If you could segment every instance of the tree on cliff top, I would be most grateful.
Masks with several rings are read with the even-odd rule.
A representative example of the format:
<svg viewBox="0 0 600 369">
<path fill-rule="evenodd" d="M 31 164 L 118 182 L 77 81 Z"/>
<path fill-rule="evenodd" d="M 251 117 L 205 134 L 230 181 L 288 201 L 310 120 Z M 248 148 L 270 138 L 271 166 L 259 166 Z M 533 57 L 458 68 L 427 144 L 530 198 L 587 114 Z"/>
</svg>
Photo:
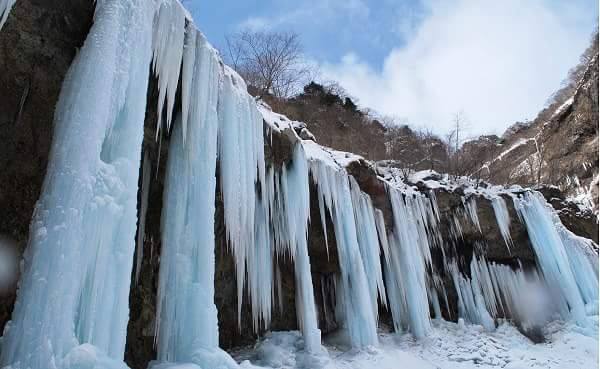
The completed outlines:
<svg viewBox="0 0 600 369">
<path fill-rule="evenodd" d="M 271 93 L 277 97 L 289 97 L 310 79 L 312 74 L 311 70 L 304 61 L 301 45 L 298 34 L 290 32 L 269 32 L 244 30 L 226 37 L 226 45 L 225 56 L 230 65 L 241 75 L 250 86 L 258 89 L 258 95 L 263 96 Z"/>
</svg>

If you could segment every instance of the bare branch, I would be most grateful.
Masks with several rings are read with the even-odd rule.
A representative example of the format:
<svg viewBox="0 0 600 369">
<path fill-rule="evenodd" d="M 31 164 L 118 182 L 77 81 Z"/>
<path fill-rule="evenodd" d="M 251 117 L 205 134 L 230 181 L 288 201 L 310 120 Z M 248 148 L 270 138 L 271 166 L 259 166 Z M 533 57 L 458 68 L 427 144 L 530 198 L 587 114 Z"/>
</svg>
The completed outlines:
<svg viewBox="0 0 600 369">
<path fill-rule="evenodd" d="M 286 32 L 256 32 L 245 30 L 227 37 L 227 60 L 232 66 L 246 81 L 248 85 L 258 90 L 259 95 L 272 94 L 278 97 L 288 97 L 294 94 L 313 76 L 311 68 L 304 62 L 300 40 L 297 34 Z"/>
</svg>

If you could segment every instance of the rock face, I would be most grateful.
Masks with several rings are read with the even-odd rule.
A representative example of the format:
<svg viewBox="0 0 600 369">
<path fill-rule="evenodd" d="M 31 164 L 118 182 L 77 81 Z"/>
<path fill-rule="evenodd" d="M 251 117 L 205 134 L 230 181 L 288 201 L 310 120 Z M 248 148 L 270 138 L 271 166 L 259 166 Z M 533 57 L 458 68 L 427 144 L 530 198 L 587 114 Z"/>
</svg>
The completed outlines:
<svg viewBox="0 0 600 369">
<path fill-rule="evenodd" d="M 569 196 L 575 196 L 588 191 L 590 200 L 597 210 L 598 198 L 598 81 L 598 34 L 596 33 L 581 65 L 575 69 L 581 71 L 572 77 L 571 85 L 560 91 L 556 101 L 543 110 L 534 121 L 527 123 L 517 123 L 508 129 L 502 137 L 492 136 L 483 136 L 476 140 L 466 143 L 462 149 L 465 157 L 480 158 L 469 163 L 467 173 L 473 173 L 493 183 L 504 184 L 518 184 L 528 186 L 544 183 L 557 186 Z"/>
<path fill-rule="evenodd" d="M 338 85 L 325 86 L 312 82 L 305 86 L 303 92 L 292 98 L 278 98 L 268 95 L 262 98 L 276 111 L 296 121 L 304 122 L 311 135 L 303 136 L 306 132 L 298 132 L 302 139 L 316 139 L 320 144 L 341 151 L 352 152 L 372 161 L 392 161 L 397 164 L 416 170 L 425 170 L 430 169 L 441 171 L 447 166 L 448 156 L 446 145 L 442 140 L 430 133 L 415 131 L 407 125 L 396 126 L 397 122 L 389 122 L 385 124 L 358 109 L 349 97 L 345 97 L 342 89 Z M 253 88 L 249 88 L 250 93 L 261 94 Z"/>
<path fill-rule="evenodd" d="M 0 36 L 0 102 L 0 166 L 0 207 L 3 211 L 0 217 L 0 233 L 17 240 L 21 253 L 27 242 L 29 222 L 43 182 L 52 135 L 54 110 L 63 78 L 79 46 L 83 43 L 92 21 L 94 4 L 93 0 L 18 0 Z M 149 158 L 152 176 L 142 249 L 144 256 L 137 282 L 133 277 L 130 299 L 130 317 L 125 360 L 131 368 L 146 368 L 148 362 L 155 358 L 154 336 L 156 295 L 161 243 L 160 231 L 164 173 L 168 151 L 168 137 L 160 145 L 155 139 L 157 88 L 153 79 L 149 88 L 143 152 Z M 517 259 L 526 264 L 536 263 L 525 227 L 519 221 L 511 200 L 507 201 L 511 221 L 510 228 L 514 245 L 509 252 L 499 231 L 490 201 L 479 196 L 476 200 L 481 231 L 465 218 L 460 219 L 463 236 L 455 248 L 448 247 L 447 254 L 458 261 L 462 271 L 468 275 L 468 266 L 475 249 L 491 261 L 512 265 Z M 215 222 L 216 248 L 215 302 L 219 312 L 220 344 L 225 348 L 251 344 L 265 329 L 254 330 L 246 295 L 243 303 L 241 323 L 237 318 L 237 295 L 233 259 L 225 238 L 222 197 L 217 192 Z M 331 292 L 334 281 L 340 270 L 331 219 L 327 219 L 327 237 L 329 248 L 325 247 L 325 236 L 320 220 L 315 184 L 311 188 L 311 220 L 309 231 L 309 253 L 320 327 L 324 335 L 339 327 L 333 316 L 335 300 Z M 347 170 L 356 180 L 363 191 L 371 196 L 374 205 L 382 211 L 387 228 L 392 229 L 393 215 L 385 184 L 369 161 L 359 160 L 350 164 Z M 294 266 L 289 260 L 280 259 L 277 267 L 281 274 L 282 290 L 281 309 L 276 302 L 270 330 L 296 329 Z M 597 116 L 598 89 L 592 83 L 576 97 L 572 108 L 556 119 L 557 129 L 575 129 L 583 139 L 594 133 L 586 124 L 572 123 L 578 117 L 573 111 L 581 105 Z M 550 202 L 559 210 L 564 223 L 576 233 L 597 240 L 597 225 L 594 218 L 587 218 L 564 202 L 561 194 L 547 193 L 546 197 L 559 200 Z M 273 133 L 266 129 L 265 157 L 269 165 L 280 167 L 291 159 L 295 137 L 292 132 Z M 439 232 L 449 238 L 452 216 L 463 208 L 463 192 L 459 189 L 453 191 L 435 190 L 440 212 Z M 14 291 L 0 298 L 0 328 L 10 319 L 14 297 Z M 449 279 L 444 277 L 443 282 L 449 294 L 450 309 L 444 309 L 443 314 L 449 319 L 456 319 L 456 294 Z M 441 254 L 434 252 L 433 258 L 434 270 L 442 270 Z M 350 114 L 354 114 L 354 108 L 342 106 Z M 595 145 L 597 151 L 597 129 Z"/>
</svg>

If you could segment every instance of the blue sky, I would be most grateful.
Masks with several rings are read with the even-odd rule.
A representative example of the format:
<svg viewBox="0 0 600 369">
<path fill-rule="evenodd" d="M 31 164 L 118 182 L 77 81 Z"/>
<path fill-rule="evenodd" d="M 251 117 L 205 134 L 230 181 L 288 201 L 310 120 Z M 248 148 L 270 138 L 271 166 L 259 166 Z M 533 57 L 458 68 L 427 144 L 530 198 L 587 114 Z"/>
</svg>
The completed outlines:
<svg viewBox="0 0 600 369">
<path fill-rule="evenodd" d="M 419 127 L 426 127 L 442 135 L 448 130 L 454 113 L 462 110 L 468 119 L 471 134 L 501 133 L 512 123 L 534 118 L 588 44 L 590 35 L 597 24 L 598 2 L 593 0 L 267 0 L 184 0 L 185 5 L 192 13 L 198 26 L 216 47 L 224 46 L 224 35 L 245 28 L 294 31 L 300 35 L 307 58 L 318 66 L 324 80 L 337 80 L 364 107 L 372 108 L 384 115 L 394 116 Z"/>
<path fill-rule="evenodd" d="M 351 51 L 374 66 L 379 65 L 392 48 L 403 44 L 410 29 L 417 26 L 425 11 L 423 3 L 417 0 L 402 1 L 392 0 L 377 0 L 373 1 L 355 0 L 230 0 L 217 1 L 186 0 L 185 4 L 192 12 L 196 22 L 212 43 L 218 46 L 224 44 L 224 35 L 243 28 L 290 30 L 300 34 L 305 51 L 310 58 L 319 61 L 335 62 Z"/>
</svg>

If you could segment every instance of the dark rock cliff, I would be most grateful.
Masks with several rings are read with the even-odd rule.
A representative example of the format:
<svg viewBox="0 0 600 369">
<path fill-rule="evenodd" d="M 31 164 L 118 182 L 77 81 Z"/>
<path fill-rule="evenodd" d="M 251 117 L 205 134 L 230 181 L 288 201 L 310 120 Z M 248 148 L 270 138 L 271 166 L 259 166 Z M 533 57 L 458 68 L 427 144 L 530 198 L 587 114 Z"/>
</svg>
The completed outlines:
<svg viewBox="0 0 600 369">
<path fill-rule="evenodd" d="M 0 206 L 0 233 L 16 240 L 21 252 L 27 244 L 28 230 L 33 208 L 41 190 L 52 136 L 54 111 L 63 78 L 78 48 L 82 45 L 92 21 L 93 0 L 18 0 L 0 36 L 0 129 Z M 160 229 L 164 172 L 168 150 L 168 136 L 159 144 L 154 138 L 157 92 L 156 81 L 152 79 L 148 95 L 148 107 L 142 152 L 149 157 L 152 176 L 143 247 L 144 256 L 138 281 L 132 280 L 126 361 L 133 368 L 145 368 L 148 362 L 155 358 L 154 335 L 156 291 L 160 256 Z M 217 191 L 215 221 L 216 251 L 215 302 L 219 310 L 220 339 L 222 347 L 229 348 L 253 343 L 257 336 L 251 324 L 249 304 L 244 300 L 241 323 L 237 320 L 237 297 L 233 259 L 225 240 L 222 198 Z M 463 235 L 456 252 L 448 250 L 450 256 L 460 261 L 461 269 L 468 273 L 466 266 L 478 245 L 486 244 L 482 252 L 489 260 L 510 264 L 517 259 L 525 263 L 536 263 L 525 227 L 519 222 L 511 201 L 507 201 L 512 222 L 510 226 L 515 247 L 509 253 L 499 231 L 490 202 L 482 197 L 477 199 L 481 232 L 465 220 L 462 225 Z M 331 317 L 334 302 L 326 292 L 339 270 L 332 224 L 328 224 L 329 253 L 325 247 L 325 236 L 321 226 L 315 186 L 311 185 L 311 222 L 309 230 L 309 249 L 320 327 L 324 334 L 337 329 L 337 323 Z M 383 211 L 387 228 L 391 229 L 393 217 L 385 186 L 372 166 L 367 161 L 356 161 L 347 170 L 356 179 L 362 190 L 371 196 L 375 206 Z M 270 329 L 296 329 L 296 320 L 293 264 L 289 260 L 281 259 L 277 263 L 282 276 L 282 294 L 283 310 L 275 308 Z M 291 158 L 294 136 L 290 131 L 266 139 L 265 154 L 268 165 L 279 167 L 286 164 Z M 462 207 L 462 191 L 437 190 L 436 194 L 442 220 L 439 225 L 440 233 L 446 237 L 450 234 L 449 218 Z M 565 211 L 565 224 L 578 234 L 591 238 L 598 234 L 594 224 L 583 221 L 578 213 Z M 15 290 L 0 298 L 0 329 L 10 317 Z M 451 311 L 443 311 L 447 318 L 456 319 L 456 294 L 447 276 L 444 280 L 451 302 Z M 434 267 L 440 270 L 440 255 L 434 254 Z M 553 205 L 558 208 L 567 208 L 563 203 L 554 201 Z"/>
<path fill-rule="evenodd" d="M 502 137 L 492 136 L 483 136 L 467 143 L 461 148 L 464 157 L 479 158 L 468 163 L 467 173 L 472 173 L 493 183 L 532 186 L 543 183 L 558 186 L 566 195 L 576 195 L 582 191 L 590 191 L 592 203 L 598 211 L 598 108 L 599 104 L 598 83 L 599 58 L 598 49 L 598 33 L 596 32 L 582 58 L 582 63 L 572 70 L 577 72 L 569 76 L 568 85 L 557 92 L 553 102 L 543 109 L 532 122 L 517 123 L 508 129 Z"/>
</svg>

